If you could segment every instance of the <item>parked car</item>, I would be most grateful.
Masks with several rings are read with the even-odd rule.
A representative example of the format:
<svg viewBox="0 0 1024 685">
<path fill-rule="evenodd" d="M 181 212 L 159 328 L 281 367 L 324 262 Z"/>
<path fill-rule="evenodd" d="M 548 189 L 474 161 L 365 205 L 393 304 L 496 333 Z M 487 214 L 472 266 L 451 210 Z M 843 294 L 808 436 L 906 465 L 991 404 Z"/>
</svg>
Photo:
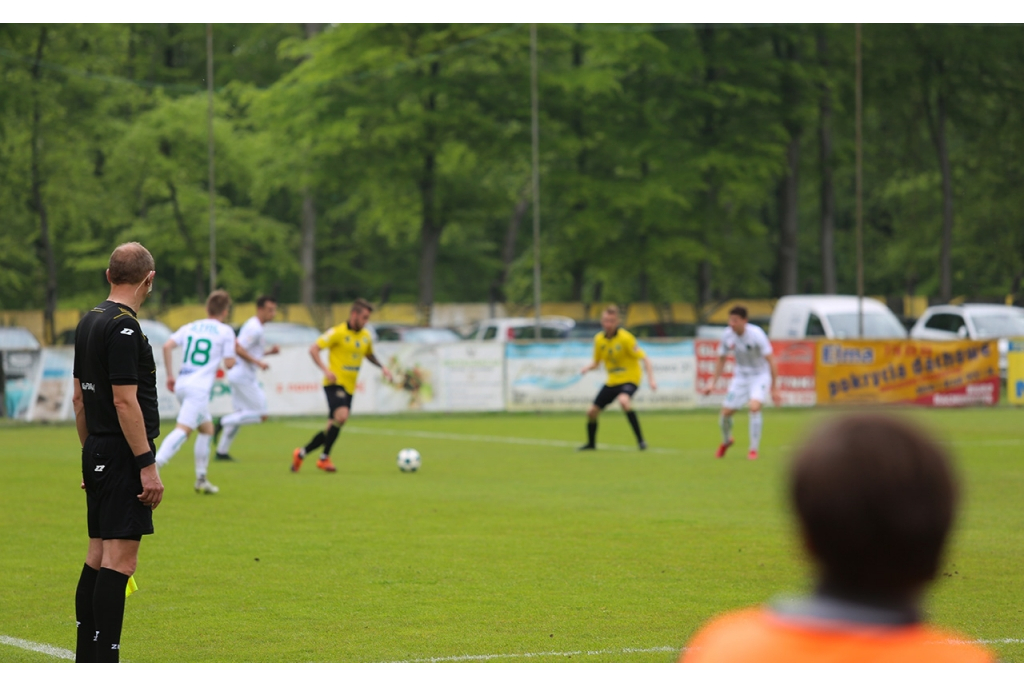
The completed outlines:
<svg viewBox="0 0 1024 685">
<path fill-rule="evenodd" d="M 163 345 L 171 336 L 173 332 L 170 328 L 163 323 L 159 321 L 151 319 L 140 319 L 139 323 L 144 335 L 146 336 L 154 350 Z M 56 336 L 56 345 L 74 346 L 76 329 L 66 329 Z"/>
<path fill-rule="evenodd" d="M 818 337 L 833 339 L 858 339 L 858 297 L 846 295 L 799 295 L 781 297 L 776 304 L 771 318 L 770 329 L 773 339 L 800 339 Z M 908 337 L 906 329 L 893 312 L 885 304 L 870 298 L 863 298 L 863 337 L 867 339 L 895 339 Z"/>
<path fill-rule="evenodd" d="M 527 340 L 534 339 L 535 333 L 535 318 L 504 318 L 486 319 L 480 322 L 469 335 L 466 339 L 484 341 Z M 566 339 L 576 324 L 574 320 L 568 317 L 560 316 L 546 316 L 541 318 L 541 339 Z"/>
<path fill-rule="evenodd" d="M 966 304 L 962 305 L 942 305 L 929 307 L 918 320 L 911 330 L 909 337 L 922 340 L 946 340 L 969 339 L 973 340 L 998 339 L 999 361 L 1000 375 L 1005 378 L 1007 374 L 1008 363 L 1007 359 L 1009 338 L 1024 337 L 1024 308 L 1003 305 L 987 304 Z"/>
<path fill-rule="evenodd" d="M 585 320 L 583 321 L 576 321 L 574 326 L 569 331 L 566 337 L 570 339 L 578 339 L 591 340 L 599 333 L 603 330 L 600 320 Z"/>
<path fill-rule="evenodd" d="M 29 330 L 22 327 L 0 327 L 0 352 L 7 351 L 36 351 L 41 349 L 41 344 Z"/>
<path fill-rule="evenodd" d="M 377 324 L 373 326 L 376 334 L 375 341 L 388 342 L 401 342 L 427 344 L 434 344 L 458 342 L 463 339 L 456 332 L 448 328 L 438 327 L 423 327 L 395 324 Z"/>
<path fill-rule="evenodd" d="M 670 322 L 648 322 L 634 325 L 628 329 L 636 338 L 687 338 L 696 337 L 697 329 L 697 325 L 692 323 Z"/>
<path fill-rule="evenodd" d="M 320 336 L 321 332 L 316 327 L 300 324 L 281 322 L 266 322 L 264 326 L 264 337 L 267 345 L 292 346 L 309 346 Z"/>
</svg>

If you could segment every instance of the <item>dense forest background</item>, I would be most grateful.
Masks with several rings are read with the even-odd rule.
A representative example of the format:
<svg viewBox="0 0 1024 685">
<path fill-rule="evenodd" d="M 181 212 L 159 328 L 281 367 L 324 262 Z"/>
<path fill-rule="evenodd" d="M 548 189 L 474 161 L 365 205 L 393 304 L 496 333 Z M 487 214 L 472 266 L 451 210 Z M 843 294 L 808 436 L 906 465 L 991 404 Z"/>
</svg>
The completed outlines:
<svg viewBox="0 0 1024 685">
<path fill-rule="evenodd" d="M 530 302 L 532 274 L 529 27 L 525 25 L 219 25 L 214 26 L 217 265 L 220 283 L 241 301 L 269 291 L 285 302 L 342 302 L 360 296 L 393 302 Z M 546 301 L 705 302 L 723 298 L 854 291 L 854 28 L 849 25 L 539 25 L 543 297 Z M 0 25 L 0 309 L 89 307 L 106 292 L 101 272 L 118 241 L 141 240 L 158 262 L 157 303 L 202 302 L 209 287 L 206 50 L 205 25 Z M 1024 26 L 869 25 L 863 28 L 866 291 L 871 294 L 992 299 L 1020 296 L 1024 254 Z"/>
</svg>

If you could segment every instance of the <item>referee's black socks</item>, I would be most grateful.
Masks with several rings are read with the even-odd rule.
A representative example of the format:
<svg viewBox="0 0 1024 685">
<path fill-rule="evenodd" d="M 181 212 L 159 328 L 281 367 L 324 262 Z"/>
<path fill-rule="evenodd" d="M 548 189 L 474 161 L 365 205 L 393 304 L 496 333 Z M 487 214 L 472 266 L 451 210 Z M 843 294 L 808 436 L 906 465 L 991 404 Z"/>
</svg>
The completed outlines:
<svg viewBox="0 0 1024 685">
<path fill-rule="evenodd" d="M 638 443 L 644 443 L 638 419 L 634 411 L 631 410 L 625 413 L 635 434 Z"/>
<path fill-rule="evenodd" d="M 96 582 L 99 571 L 85 564 L 82 571 L 76 592 L 75 601 L 75 606 L 77 629 L 76 652 L 75 663 L 96 663 L 96 632 L 94 611 L 93 607 Z"/>
<path fill-rule="evenodd" d="M 96 643 L 96 661 L 102 663 L 110 662 L 114 663 L 119 662 L 119 650 L 124 614 L 126 587 L 130 576 L 108 568 L 100 568 L 95 584 L 94 603 L 95 624 L 98 632 Z"/>
</svg>

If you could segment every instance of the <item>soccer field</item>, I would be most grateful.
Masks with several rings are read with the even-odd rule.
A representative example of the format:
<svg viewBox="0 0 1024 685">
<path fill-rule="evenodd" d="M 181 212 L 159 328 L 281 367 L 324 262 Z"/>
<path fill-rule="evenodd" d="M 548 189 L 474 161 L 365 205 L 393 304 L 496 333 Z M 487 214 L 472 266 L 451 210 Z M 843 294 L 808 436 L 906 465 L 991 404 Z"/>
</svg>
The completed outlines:
<svg viewBox="0 0 1024 685">
<path fill-rule="evenodd" d="M 121 659 L 136 662 L 187 661 L 672 661 L 693 631 L 713 614 L 807 588 L 807 568 L 786 508 L 784 476 L 790 449 L 825 412 L 820 410 L 767 410 L 761 460 L 746 461 L 746 416 L 736 421 L 737 444 L 724 461 L 711 457 L 720 437 L 713 412 L 641 414 L 650 451 L 638 452 L 621 411 L 604 413 L 597 452 L 578 453 L 572 448 L 584 440 L 584 417 L 577 414 L 356 417 L 345 427 L 334 450 L 338 473 L 321 473 L 309 458 L 299 474 L 289 473 L 290 452 L 324 424 L 320 419 L 282 419 L 243 429 L 231 450 L 239 463 L 211 463 L 210 480 L 222 489 L 215 497 L 194 494 L 191 439 L 161 474 L 167 491 L 155 515 L 156 535 L 144 538 L 136 577 L 140 590 L 127 600 Z M 933 622 L 990 643 L 1004 661 L 1024 661 L 1024 414 L 1009 408 L 900 411 L 927 425 L 954 449 L 964 487 L 963 507 L 943 571 L 926 604 Z M 3 511 L 3 541 L 0 553 L 0 636 L 74 650 L 74 592 L 87 545 L 77 437 L 73 426 L 4 426 L 0 428 L 0 499 Z M 0 642 L 0 661 L 55 661 L 55 657 L 14 646 Z M 414 446 L 424 455 L 420 473 L 402 474 L 395 465 L 396 452 Z"/>
</svg>

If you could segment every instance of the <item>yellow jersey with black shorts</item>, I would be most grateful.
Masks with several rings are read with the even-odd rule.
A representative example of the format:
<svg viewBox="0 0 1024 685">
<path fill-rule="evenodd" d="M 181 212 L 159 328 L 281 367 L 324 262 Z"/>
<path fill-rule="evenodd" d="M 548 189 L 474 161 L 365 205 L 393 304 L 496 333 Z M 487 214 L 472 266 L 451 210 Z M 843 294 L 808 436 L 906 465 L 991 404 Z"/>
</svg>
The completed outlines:
<svg viewBox="0 0 1024 685">
<path fill-rule="evenodd" d="M 347 322 L 326 330 L 316 341 L 318 348 L 328 350 L 328 367 L 337 379 L 333 384 L 325 377 L 324 383 L 331 414 L 340 406 L 350 407 L 356 388 L 357 377 L 364 358 L 373 351 L 371 336 L 365 328 L 358 331 L 349 329 Z"/>
<path fill-rule="evenodd" d="M 640 360 L 647 356 L 640 348 L 634 336 L 623 328 L 618 328 L 614 335 L 609 337 L 602 331 L 594 337 L 594 361 L 598 363 L 603 362 L 608 374 L 607 382 L 593 403 L 602 409 L 612 402 L 620 394 L 634 395 L 641 382 L 642 376 Z"/>
</svg>

